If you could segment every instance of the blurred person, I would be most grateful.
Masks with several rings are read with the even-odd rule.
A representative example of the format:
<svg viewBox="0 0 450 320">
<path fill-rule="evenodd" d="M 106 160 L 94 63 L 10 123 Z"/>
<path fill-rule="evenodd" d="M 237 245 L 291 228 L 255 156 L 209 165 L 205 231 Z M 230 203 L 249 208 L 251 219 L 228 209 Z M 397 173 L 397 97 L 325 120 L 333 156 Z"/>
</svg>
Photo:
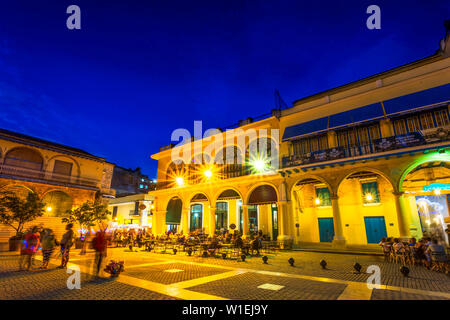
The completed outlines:
<svg viewBox="0 0 450 320">
<path fill-rule="evenodd" d="M 19 269 L 21 272 L 26 265 L 26 271 L 30 271 L 32 267 L 32 261 L 34 254 L 38 251 L 40 242 L 40 235 L 38 232 L 38 227 L 34 226 L 31 230 L 25 234 L 21 250 L 21 254 L 19 262 Z"/>
<path fill-rule="evenodd" d="M 73 225 L 74 224 L 70 223 L 66 226 L 66 232 L 64 233 L 60 242 L 61 261 L 61 265 L 56 268 L 64 268 L 66 267 L 69 260 L 70 248 L 72 247 L 73 243 L 74 236 Z"/>
<path fill-rule="evenodd" d="M 42 246 L 43 262 L 41 267 L 39 268 L 43 269 L 47 269 L 50 261 L 51 255 L 53 254 L 54 248 L 58 245 L 58 241 L 57 241 L 55 236 L 53 230 L 49 229 L 47 229 L 44 233 L 42 237 L 41 246 Z"/>
</svg>

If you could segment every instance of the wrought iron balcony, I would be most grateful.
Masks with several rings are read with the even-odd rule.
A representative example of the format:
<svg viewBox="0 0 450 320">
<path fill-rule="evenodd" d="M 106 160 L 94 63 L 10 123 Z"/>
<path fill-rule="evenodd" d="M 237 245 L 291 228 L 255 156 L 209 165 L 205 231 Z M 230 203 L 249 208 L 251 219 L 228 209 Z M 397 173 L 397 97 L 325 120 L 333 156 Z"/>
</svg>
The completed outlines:
<svg viewBox="0 0 450 320">
<path fill-rule="evenodd" d="M 282 157 L 282 168 L 286 168 L 296 166 L 308 164 L 335 160 L 360 156 L 368 154 L 372 154 L 424 145 L 450 141 L 450 127 L 446 126 L 414 132 L 402 135 L 392 136 L 374 140 L 371 144 L 351 146 L 342 146 L 304 154 L 286 156 Z"/>
</svg>

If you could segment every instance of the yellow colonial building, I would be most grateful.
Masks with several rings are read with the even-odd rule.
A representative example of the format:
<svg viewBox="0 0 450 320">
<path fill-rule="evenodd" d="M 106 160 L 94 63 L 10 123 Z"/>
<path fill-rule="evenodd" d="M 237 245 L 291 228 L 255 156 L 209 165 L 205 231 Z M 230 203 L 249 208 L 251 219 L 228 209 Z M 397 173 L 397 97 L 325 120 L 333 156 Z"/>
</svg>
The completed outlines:
<svg viewBox="0 0 450 320">
<path fill-rule="evenodd" d="M 55 233 L 59 236 L 65 228 L 61 221 L 61 217 L 68 210 L 78 206 L 87 200 L 94 201 L 96 197 L 102 198 L 106 201 L 114 196 L 114 190 L 110 189 L 114 165 L 108 162 L 103 158 L 95 156 L 82 150 L 3 129 L 0 129 L 0 191 L 11 191 L 24 197 L 30 192 L 37 193 L 46 205 L 44 216 L 30 223 L 32 226 L 41 224 L 54 229 Z M 8 239 L 13 233 L 13 229 L 0 224 L 0 249 L 6 246 Z"/>
<path fill-rule="evenodd" d="M 157 190 L 149 193 L 156 199 L 153 214 L 153 232 L 160 234 L 168 230 L 188 232 L 201 229 L 210 234 L 219 229 L 235 229 L 246 235 L 259 231 L 272 239 L 291 240 L 296 244 L 321 242 L 339 246 L 377 244 L 383 236 L 420 238 L 426 234 L 449 243 L 444 231 L 449 220 L 450 171 L 450 126 L 449 115 L 450 93 L 450 45 L 448 36 L 441 43 L 440 49 L 432 56 L 317 94 L 298 100 L 288 109 L 274 110 L 266 117 L 257 121 L 251 118 L 239 122 L 239 126 L 231 131 L 214 130 L 199 138 L 182 137 L 185 142 L 164 147 L 151 158 L 158 160 Z"/>
</svg>

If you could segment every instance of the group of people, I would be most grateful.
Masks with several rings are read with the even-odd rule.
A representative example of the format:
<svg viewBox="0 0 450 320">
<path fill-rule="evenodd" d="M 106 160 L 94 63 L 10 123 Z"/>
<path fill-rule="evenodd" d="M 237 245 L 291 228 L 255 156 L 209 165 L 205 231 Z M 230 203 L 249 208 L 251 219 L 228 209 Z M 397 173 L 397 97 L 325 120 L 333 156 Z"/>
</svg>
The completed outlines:
<svg viewBox="0 0 450 320">
<path fill-rule="evenodd" d="M 252 253 L 256 251 L 258 256 L 260 254 L 260 250 L 262 247 L 262 242 L 264 238 L 261 230 L 249 239 L 244 241 L 239 233 L 235 232 L 233 233 L 228 231 L 218 232 L 215 236 L 210 236 L 200 230 L 197 230 L 188 234 L 183 234 L 183 232 L 177 233 L 169 231 L 160 235 L 153 235 L 148 229 L 145 228 L 141 229 L 116 229 L 112 231 L 112 245 L 118 247 L 144 247 L 150 250 L 155 243 L 168 241 L 176 243 L 183 246 L 184 250 L 186 247 L 204 244 L 208 246 L 208 251 L 214 254 L 217 249 L 221 248 L 223 244 L 231 244 L 238 248 L 242 249 L 242 252 L 248 254 L 251 249 Z"/>
<path fill-rule="evenodd" d="M 414 238 L 410 238 L 408 242 L 404 242 L 397 238 L 383 238 L 379 244 L 383 248 L 383 252 L 386 260 L 392 261 L 394 259 L 401 259 L 404 263 L 409 262 L 413 264 L 417 263 L 422 264 L 429 269 L 448 272 L 449 268 L 449 263 L 446 252 L 445 247 L 438 243 L 437 239 L 433 239 L 426 237 L 424 237 L 418 241 Z"/>
<path fill-rule="evenodd" d="M 46 228 L 40 228 L 36 226 L 33 227 L 25 234 L 21 245 L 19 266 L 19 270 L 31 270 L 35 254 L 41 249 L 43 257 L 40 269 L 47 269 L 51 257 L 56 247 L 60 246 L 61 264 L 58 268 L 65 268 L 69 260 L 69 253 L 74 241 L 74 233 L 72 224 L 68 224 L 66 227 L 66 231 L 63 235 L 60 241 L 57 240 L 53 230 Z"/>
<path fill-rule="evenodd" d="M 66 268 L 69 260 L 70 251 L 75 241 L 75 234 L 73 230 L 73 224 L 69 223 L 66 227 L 66 232 L 62 235 L 61 240 L 58 241 L 53 230 L 46 228 L 33 227 L 24 235 L 21 247 L 19 265 L 19 270 L 25 270 L 30 271 L 32 267 L 34 258 L 38 251 L 42 251 L 42 264 L 38 269 L 47 269 L 51 258 L 56 248 L 59 247 L 59 251 L 61 258 L 61 264 L 56 268 Z M 95 270 L 97 276 L 100 270 L 101 265 L 105 256 L 108 245 L 108 237 L 105 230 L 101 230 L 96 232 L 92 240 L 93 247 L 96 253 L 95 258 Z"/>
</svg>

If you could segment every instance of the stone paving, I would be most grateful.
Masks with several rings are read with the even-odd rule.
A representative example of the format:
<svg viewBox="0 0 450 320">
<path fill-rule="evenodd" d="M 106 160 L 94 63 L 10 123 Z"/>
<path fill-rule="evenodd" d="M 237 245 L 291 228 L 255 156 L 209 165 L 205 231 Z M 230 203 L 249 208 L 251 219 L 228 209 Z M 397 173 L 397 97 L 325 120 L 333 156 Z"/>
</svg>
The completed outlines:
<svg viewBox="0 0 450 320">
<path fill-rule="evenodd" d="M 269 259 L 268 264 L 263 264 L 261 257 L 247 257 L 245 262 L 234 259 L 191 257 L 182 252 L 175 254 L 160 254 L 144 252 L 132 252 L 123 248 L 115 248 L 109 250 L 106 262 L 112 259 L 125 261 L 125 272 L 116 280 L 103 278 L 94 282 L 87 273 L 91 272 L 94 256 L 91 251 L 81 257 L 75 249 L 71 254 L 71 262 L 80 266 L 83 272 L 81 290 L 68 290 L 66 284 L 68 275 L 65 270 L 55 269 L 57 260 L 52 260 L 51 269 L 16 272 L 18 256 L 8 253 L 0 254 L 0 299 L 125 299 L 138 300 L 183 299 L 203 299 L 298 300 L 347 299 L 356 287 L 354 298 L 379 300 L 406 299 L 419 300 L 434 299 L 450 299 L 450 277 L 442 273 L 430 271 L 420 266 L 410 266 L 410 275 L 407 279 L 399 271 L 400 265 L 386 262 L 379 256 L 338 254 L 307 252 L 285 252 L 268 254 Z M 353 268 L 354 262 L 359 262 L 363 267 L 363 272 L 371 265 L 380 266 L 382 289 L 367 291 L 366 281 L 370 274 L 356 274 Z M 318 263 L 324 258 L 327 262 L 327 269 L 322 269 Z M 295 258 L 294 268 L 287 261 L 291 257 Z M 183 288 L 174 292 L 173 288 Z M 364 292 L 358 293 L 360 287 Z"/>
</svg>

